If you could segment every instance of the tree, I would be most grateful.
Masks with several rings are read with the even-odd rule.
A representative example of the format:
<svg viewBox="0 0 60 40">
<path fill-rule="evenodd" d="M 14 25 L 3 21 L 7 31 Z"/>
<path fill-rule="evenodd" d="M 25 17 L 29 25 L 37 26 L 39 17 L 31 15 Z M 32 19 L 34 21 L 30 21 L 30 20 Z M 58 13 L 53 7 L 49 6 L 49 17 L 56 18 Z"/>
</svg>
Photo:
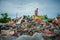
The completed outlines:
<svg viewBox="0 0 60 40">
<path fill-rule="evenodd" d="M 2 13 L 0 14 L 2 17 L 0 19 L 1 24 L 2 23 L 6 23 L 10 21 L 11 20 L 10 16 L 9 18 L 7 13 Z"/>
</svg>

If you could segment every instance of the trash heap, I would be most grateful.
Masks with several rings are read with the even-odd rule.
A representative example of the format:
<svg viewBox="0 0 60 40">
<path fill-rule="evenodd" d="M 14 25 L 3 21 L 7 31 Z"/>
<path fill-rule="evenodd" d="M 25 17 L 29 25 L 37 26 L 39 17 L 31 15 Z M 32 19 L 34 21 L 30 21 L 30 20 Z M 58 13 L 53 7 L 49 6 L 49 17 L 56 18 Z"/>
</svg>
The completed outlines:
<svg viewBox="0 0 60 40">
<path fill-rule="evenodd" d="M 47 37 L 54 37 L 54 36 L 59 36 L 60 37 L 60 15 L 57 16 L 56 18 L 48 18 L 47 15 L 44 15 L 44 16 L 39 16 L 37 13 L 38 13 L 38 8 L 35 10 L 35 15 L 34 15 L 30 17 L 29 15 L 28 16 L 25 15 L 19 18 L 17 18 L 17 21 L 14 23 L 13 21 L 12 23 L 10 21 L 11 25 L 6 25 L 6 26 L 4 26 L 3 27 L 0 25 L 2 30 L 3 29 L 2 31 L 0 31 L 1 33 L 0 33 L 1 35 L 0 35 L 0 38 L 8 38 L 8 37 L 13 37 L 14 36 L 14 37 L 18 37 L 22 35 L 29 35 L 31 36 L 34 35 L 37 32 L 37 33 L 42 33 L 42 35 L 46 37 L 47 36 Z M 14 26 L 12 24 L 14 24 Z M 12 25 L 12 26 L 11 25 Z M 5 30 L 4 30 L 5 29 Z"/>
<path fill-rule="evenodd" d="M 60 26 L 58 24 L 58 20 L 54 19 L 47 18 L 45 15 L 45 17 L 43 17 L 47 19 L 44 19 L 40 17 L 41 16 L 32 16 L 34 17 L 27 16 L 23 16 L 23 19 L 22 19 L 20 24 L 17 29 L 18 33 L 20 33 L 20 35 L 32 35 L 36 32 L 40 33 L 40 32 L 44 34 L 45 36 L 53 36 L 60 35 Z M 51 35 L 49 35 L 49 34 L 50 34 Z"/>
</svg>

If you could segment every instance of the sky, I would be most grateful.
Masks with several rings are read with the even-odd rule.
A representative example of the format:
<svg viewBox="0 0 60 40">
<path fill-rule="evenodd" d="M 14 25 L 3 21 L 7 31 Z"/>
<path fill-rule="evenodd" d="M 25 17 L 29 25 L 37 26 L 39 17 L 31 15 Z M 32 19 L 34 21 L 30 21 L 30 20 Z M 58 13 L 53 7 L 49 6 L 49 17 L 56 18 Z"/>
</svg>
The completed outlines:
<svg viewBox="0 0 60 40">
<path fill-rule="evenodd" d="M 37 7 L 38 9 L 38 15 L 46 15 L 47 13 L 48 17 L 53 18 L 57 16 L 57 14 L 60 14 L 60 0 L 0 0 L 0 14 L 3 13 L 8 13 L 9 17 L 14 18 L 16 18 L 16 13 L 18 17 L 25 15 L 31 15 L 29 16 L 34 15 L 34 11 Z"/>
</svg>

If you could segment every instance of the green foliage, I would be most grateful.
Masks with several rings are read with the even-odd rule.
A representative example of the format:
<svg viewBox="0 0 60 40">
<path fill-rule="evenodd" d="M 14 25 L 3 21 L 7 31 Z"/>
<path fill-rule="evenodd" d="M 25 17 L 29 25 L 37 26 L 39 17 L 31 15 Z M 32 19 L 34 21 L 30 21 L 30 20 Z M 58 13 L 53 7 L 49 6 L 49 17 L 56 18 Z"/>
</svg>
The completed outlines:
<svg viewBox="0 0 60 40">
<path fill-rule="evenodd" d="M 0 14 L 2 17 L 0 19 L 0 23 L 6 23 L 10 21 L 12 19 L 10 18 L 9 18 L 7 13 L 2 13 Z"/>
<path fill-rule="evenodd" d="M 37 16 L 40 18 L 44 19 L 48 19 L 48 16 L 47 15 L 43 15 L 41 16 Z"/>
</svg>

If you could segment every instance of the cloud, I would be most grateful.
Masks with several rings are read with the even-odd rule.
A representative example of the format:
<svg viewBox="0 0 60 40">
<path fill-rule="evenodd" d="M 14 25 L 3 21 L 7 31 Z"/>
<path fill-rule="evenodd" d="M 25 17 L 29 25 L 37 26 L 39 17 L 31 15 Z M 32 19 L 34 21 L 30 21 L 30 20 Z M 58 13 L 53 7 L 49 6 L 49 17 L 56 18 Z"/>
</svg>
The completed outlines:
<svg viewBox="0 0 60 40">
<path fill-rule="evenodd" d="M 16 16 L 16 12 L 18 15 L 18 17 L 24 15 L 34 15 L 34 10 L 37 8 L 39 8 L 38 12 L 39 10 L 39 13 L 37 14 L 41 15 L 45 15 L 46 14 L 50 17 L 56 17 L 56 14 L 59 13 L 60 13 L 59 9 L 60 10 L 59 2 L 60 2 L 59 0 L 58 1 L 54 0 L 56 1 L 52 0 L 1 0 L 0 3 L 1 7 L 0 5 L 0 13 L 8 12 L 6 13 L 8 13 L 11 18 L 12 16 L 12 18 Z"/>
</svg>

